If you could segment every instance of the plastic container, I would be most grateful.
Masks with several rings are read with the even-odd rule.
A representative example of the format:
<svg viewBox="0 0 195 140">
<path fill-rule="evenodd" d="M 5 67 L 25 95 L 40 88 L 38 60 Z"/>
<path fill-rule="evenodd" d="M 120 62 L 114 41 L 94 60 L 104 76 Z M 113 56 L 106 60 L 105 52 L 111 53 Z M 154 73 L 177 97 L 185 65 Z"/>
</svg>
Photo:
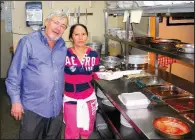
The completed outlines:
<svg viewBox="0 0 195 140">
<path fill-rule="evenodd" d="M 123 104 L 125 105 L 127 109 L 134 109 L 147 108 L 150 103 L 150 101 L 143 93 L 139 92 L 134 92 L 132 93 L 123 93 L 118 96 L 118 97 Z"/>
<path fill-rule="evenodd" d="M 132 127 L 128 121 L 124 118 L 122 114 L 120 116 L 120 123 L 124 126 L 129 128 L 133 128 Z"/>
</svg>

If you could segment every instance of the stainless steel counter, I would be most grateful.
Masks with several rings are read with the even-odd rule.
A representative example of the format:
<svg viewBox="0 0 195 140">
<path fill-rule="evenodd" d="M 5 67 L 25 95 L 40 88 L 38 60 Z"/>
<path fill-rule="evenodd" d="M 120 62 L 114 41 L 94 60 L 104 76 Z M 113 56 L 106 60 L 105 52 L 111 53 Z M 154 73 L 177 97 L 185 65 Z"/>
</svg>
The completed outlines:
<svg viewBox="0 0 195 140">
<path fill-rule="evenodd" d="M 150 98 L 152 94 L 142 89 L 135 83 L 131 82 L 128 80 L 123 80 L 119 79 L 117 80 L 109 81 L 101 80 L 97 80 L 95 81 L 95 85 L 99 87 L 104 93 L 107 97 L 126 119 L 134 128 L 137 132 L 138 133 L 143 133 L 147 139 L 163 139 L 164 137 L 158 135 L 154 130 L 153 125 L 152 127 L 152 122 L 155 117 L 165 116 L 169 116 L 176 117 L 180 119 L 185 121 L 178 113 L 173 111 L 170 107 L 164 104 L 153 106 L 149 106 L 149 107 L 145 109 L 127 110 L 125 106 L 122 104 L 118 98 L 118 95 L 122 93 L 129 92 L 127 93 L 140 91 L 143 93 L 150 99 Z M 194 130 L 194 126 L 192 126 L 192 130 Z M 194 136 L 194 135 L 195 134 L 191 135 Z"/>
</svg>

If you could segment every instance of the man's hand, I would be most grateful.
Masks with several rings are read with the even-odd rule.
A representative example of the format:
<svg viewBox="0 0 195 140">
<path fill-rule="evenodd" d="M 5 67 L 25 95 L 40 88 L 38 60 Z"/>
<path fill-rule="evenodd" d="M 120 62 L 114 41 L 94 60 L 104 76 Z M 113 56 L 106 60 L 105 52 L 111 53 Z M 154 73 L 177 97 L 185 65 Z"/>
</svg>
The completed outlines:
<svg viewBox="0 0 195 140">
<path fill-rule="evenodd" d="M 16 104 L 12 104 L 11 115 L 17 120 L 21 120 L 22 115 L 24 112 L 23 108 L 21 103 L 14 103 Z"/>
</svg>

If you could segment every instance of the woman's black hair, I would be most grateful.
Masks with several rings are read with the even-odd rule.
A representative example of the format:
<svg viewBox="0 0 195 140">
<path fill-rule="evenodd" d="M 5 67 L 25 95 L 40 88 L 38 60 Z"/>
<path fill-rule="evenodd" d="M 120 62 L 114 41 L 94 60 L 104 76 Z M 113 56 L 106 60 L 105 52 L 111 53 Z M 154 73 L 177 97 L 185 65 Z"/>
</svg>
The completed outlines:
<svg viewBox="0 0 195 140">
<path fill-rule="evenodd" d="M 88 37 L 88 31 L 86 26 L 82 24 L 73 24 L 75 25 L 71 26 L 69 34 L 69 40 L 73 39 L 72 38 L 72 37 L 74 30 L 77 26 L 82 26 L 85 30 L 87 34 Z"/>
</svg>

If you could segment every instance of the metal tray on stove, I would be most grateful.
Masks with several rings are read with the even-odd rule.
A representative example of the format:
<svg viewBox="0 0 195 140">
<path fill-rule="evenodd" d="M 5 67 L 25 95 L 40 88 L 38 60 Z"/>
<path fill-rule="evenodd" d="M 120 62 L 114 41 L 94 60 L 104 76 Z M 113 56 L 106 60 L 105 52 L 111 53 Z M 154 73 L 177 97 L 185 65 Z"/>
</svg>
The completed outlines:
<svg viewBox="0 0 195 140">
<path fill-rule="evenodd" d="M 169 99 L 163 99 L 163 102 L 167 104 L 173 109 L 179 113 L 185 112 L 186 111 L 190 111 L 194 110 L 194 96 L 187 96 L 189 97 L 184 97 Z"/>
<path fill-rule="evenodd" d="M 154 76 L 147 76 L 149 77 L 136 78 L 135 77 L 134 82 L 138 84 L 139 86 L 144 87 L 148 86 L 163 85 L 169 85 L 171 84 L 167 82 L 162 79 L 158 78 L 160 77 Z"/>
<path fill-rule="evenodd" d="M 172 98 L 179 97 L 183 97 L 192 95 L 192 94 L 180 88 L 173 85 L 165 85 L 161 86 L 157 86 L 147 87 L 145 89 L 150 92 L 154 94 L 161 99 Z"/>
</svg>

